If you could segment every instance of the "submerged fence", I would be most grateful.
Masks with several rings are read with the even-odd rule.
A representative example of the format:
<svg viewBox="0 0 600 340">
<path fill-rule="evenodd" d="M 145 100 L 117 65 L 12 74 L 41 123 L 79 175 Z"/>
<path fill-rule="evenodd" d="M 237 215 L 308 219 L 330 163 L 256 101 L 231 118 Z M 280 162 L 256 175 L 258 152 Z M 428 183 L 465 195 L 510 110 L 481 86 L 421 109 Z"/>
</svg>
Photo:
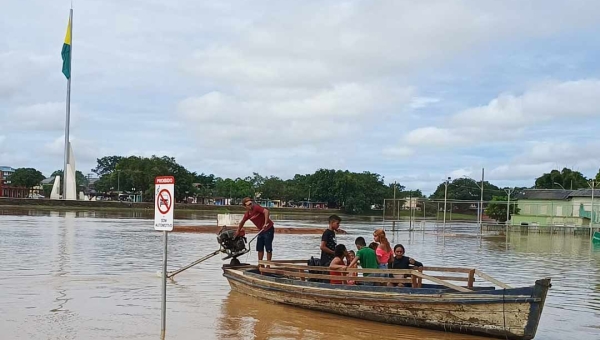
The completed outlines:
<svg viewBox="0 0 600 340">
<path fill-rule="evenodd" d="M 494 201 L 426 199 L 421 198 L 411 199 L 385 199 L 382 208 L 382 220 L 385 228 L 411 230 L 434 229 L 440 226 L 445 227 L 459 226 L 463 228 L 478 229 L 482 231 L 494 231 L 505 230 L 507 225 L 514 230 L 522 230 L 544 232 L 576 232 L 589 233 L 593 230 L 600 229 L 600 198 L 592 203 L 591 198 L 580 198 L 565 200 L 518 200 Z"/>
</svg>

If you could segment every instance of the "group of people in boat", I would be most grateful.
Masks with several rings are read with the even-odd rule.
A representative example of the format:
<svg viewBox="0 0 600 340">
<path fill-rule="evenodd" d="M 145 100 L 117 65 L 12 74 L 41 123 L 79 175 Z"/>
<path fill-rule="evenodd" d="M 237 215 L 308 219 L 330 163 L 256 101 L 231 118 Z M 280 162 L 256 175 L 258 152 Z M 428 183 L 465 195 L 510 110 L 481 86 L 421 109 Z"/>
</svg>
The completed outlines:
<svg viewBox="0 0 600 340">
<path fill-rule="evenodd" d="M 329 267 L 331 269 L 330 274 L 335 276 L 344 275 L 342 272 L 350 268 L 356 268 L 359 266 L 364 269 L 409 269 L 423 267 L 422 263 L 412 258 L 405 256 L 405 247 L 401 244 L 397 244 L 392 248 L 383 229 L 378 229 L 373 232 L 373 240 L 368 247 L 365 238 L 358 236 L 355 240 L 356 251 L 349 249 L 343 244 L 337 244 L 336 235 L 336 230 L 340 228 L 341 218 L 336 215 L 329 216 L 329 224 L 328 229 L 323 232 L 320 246 L 321 252 L 320 265 Z M 330 284 L 356 284 L 351 280 L 339 280 L 331 279 Z M 391 277 L 386 273 L 364 273 L 363 276 L 374 277 Z M 401 283 L 381 283 L 390 286 L 402 286 Z M 369 284 L 374 285 L 377 283 L 369 282 L 364 282 L 360 284 Z"/>
<path fill-rule="evenodd" d="M 342 275 L 341 271 L 345 271 L 349 268 L 355 268 L 359 266 L 364 269 L 408 269 L 422 267 L 422 263 L 406 256 L 403 244 L 397 244 L 392 248 L 383 229 L 376 229 L 373 234 L 373 240 L 368 247 L 365 238 L 359 237 L 355 239 L 356 252 L 342 244 L 337 244 L 336 233 L 342 220 L 338 215 L 330 215 L 328 228 L 323 232 L 320 245 L 321 253 L 319 265 L 329 267 L 332 275 Z M 242 229 L 246 221 L 250 220 L 260 231 L 257 237 L 256 248 L 259 260 L 263 260 L 266 251 L 268 261 L 272 260 L 274 232 L 275 226 L 270 217 L 270 213 L 268 209 L 262 207 L 247 196 L 242 202 L 246 211 L 238 226 L 235 236 L 243 235 Z M 385 273 L 363 273 L 363 276 L 376 277 L 390 277 Z M 329 280 L 333 284 L 341 284 L 345 282 L 349 284 L 355 284 L 353 280 Z M 387 286 L 402 286 L 402 284 L 394 284 L 390 282 Z M 375 284 L 370 282 L 365 282 L 361 284 Z"/>
</svg>

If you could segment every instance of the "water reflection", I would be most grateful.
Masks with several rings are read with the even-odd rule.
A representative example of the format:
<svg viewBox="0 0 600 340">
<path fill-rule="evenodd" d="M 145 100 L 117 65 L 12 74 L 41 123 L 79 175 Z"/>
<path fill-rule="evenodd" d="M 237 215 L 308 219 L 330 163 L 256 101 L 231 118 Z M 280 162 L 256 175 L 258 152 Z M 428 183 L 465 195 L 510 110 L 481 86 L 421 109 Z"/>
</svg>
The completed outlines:
<svg viewBox="0 0 600 340">
<path fill-rule="evenodd" d="M 292 339 L 296 340 L 323 339 L 333 338 L 338 339 L 424 339 L 438 340 L 469 339 L 475 340 L 484 338 L 472 336 L 432 331 L 408 327 L 403 327 L 341 317 L 336 315 L 272 303 L 260 300 L 232 291 L 223 301 L 220 314 L 217 320 L 217 328 L 216 333 L 219 339 L 254 339 L 258 340 L 269 339 Z"/>
</svg>

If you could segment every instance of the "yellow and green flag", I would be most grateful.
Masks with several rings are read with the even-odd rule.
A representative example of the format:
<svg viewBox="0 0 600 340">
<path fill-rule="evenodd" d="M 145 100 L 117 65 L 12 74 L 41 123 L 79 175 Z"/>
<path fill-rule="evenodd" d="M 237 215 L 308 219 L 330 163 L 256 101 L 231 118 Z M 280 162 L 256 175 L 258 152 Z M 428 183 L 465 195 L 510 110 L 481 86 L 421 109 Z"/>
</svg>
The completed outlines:
<svg viewBox="0 0 600 340">
<path fill-rule="evenodd" d="M 65 38 L 61 53 L 63 61 L 62 72 L 68 80 L 71 75 L 71 28 L 72 30 L 71 23 L 71 19 L 70 17 Z"/>
</svg>

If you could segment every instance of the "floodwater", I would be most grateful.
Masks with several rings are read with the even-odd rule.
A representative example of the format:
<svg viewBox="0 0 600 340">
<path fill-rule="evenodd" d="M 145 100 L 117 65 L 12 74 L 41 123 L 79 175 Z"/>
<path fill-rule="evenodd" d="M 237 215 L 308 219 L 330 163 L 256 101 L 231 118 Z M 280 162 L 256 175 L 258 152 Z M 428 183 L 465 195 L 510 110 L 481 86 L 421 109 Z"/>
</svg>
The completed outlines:
<svg viewBox="0 0 600 340">
<path fill-rule="evenodd" d="M 0 327 L 2 339 L 160 339 L 161 279 L 158 274 L 162 264 L 162 233 L 153 231 L 152 221 L 139 216 L 107 213 L 97 216 L 81 212 L 55 212 L 19 213 L 0 210 Z M 433 234 L 434 228 L 413 232 L 401 231 L 388 236 L 406 246 L 408 255 L 428 265 L 475 267 L 514 286 L 533 284 L 536 279 L 550 276 L 553 280 L 536 339 L 600 339 L 600 248 L 591 248 L 588 236 L 511 233 L 508 238 L 502 236 L 476 237 L 464 231 L 470 227 L 449 225 L 445 227 L 448 238 Z M 221 272 L 222 261 L 219 255 L 180 274 L 167 285 L 167 339 L 373 339 L 477 339 L 481 338 L 364 321 L 270 303 L 232 292 Z M 169 270 L 173 270 L 218 249 L 214 234 L 170 233 L 169 238 Z M 275 234 L 275 259 L 297 259 L 318 255 L 319 235 L 297 235 Z M 341 224 L 350 234 L 338 236 L 338 242 L 353 245 L 354 238 L 361 235 L 369 240 L 373 229 L 382 223 L 355 219 Z M 325 216 L 281 219 L 275 223 L 289 226 L 316 225 L 326 227 Z M 256 263 L 256 252 L 243 256 L 244 262 Z M 175 224 L 203 224 L 203 221 L 180 220 Z M 204 215 L 205 222 L 215 222 L 212 217 Z"/>
</svg>

